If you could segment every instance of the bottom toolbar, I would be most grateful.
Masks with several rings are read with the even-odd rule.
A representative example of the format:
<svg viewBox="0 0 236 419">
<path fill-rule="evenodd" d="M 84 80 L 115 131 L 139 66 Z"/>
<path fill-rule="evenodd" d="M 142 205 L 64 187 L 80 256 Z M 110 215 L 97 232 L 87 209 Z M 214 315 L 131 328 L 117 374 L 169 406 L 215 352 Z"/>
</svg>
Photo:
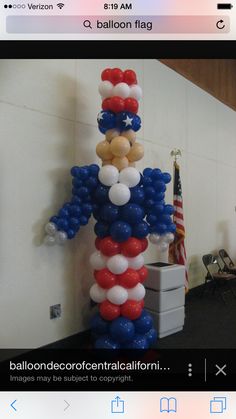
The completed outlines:
<svg viewBox="0 0 236 419">
<path fill-rule="evenodd" d="M 9 418 L 13 413 L 17 418 L 32 419 L 48 419 L 54 417 L 61 419 L 65 417 L 72 419 L 72 418 L 89 419 L 93 418 L 100 419 L 107 419 L 117 417 L 132 419 L 154 419 L 161 418 L 165 419 L 171 412 L 173 419 L 200 419 L 214 418 L 215 413 L 221 419 L 235 419 L 236 405 L 236 392 L 223 392 L 126 392 L 122 393 L 106 392 L 21 392 L 11 392 L 0 392 L 0 416 L 2 419 Z"/>
</svg>

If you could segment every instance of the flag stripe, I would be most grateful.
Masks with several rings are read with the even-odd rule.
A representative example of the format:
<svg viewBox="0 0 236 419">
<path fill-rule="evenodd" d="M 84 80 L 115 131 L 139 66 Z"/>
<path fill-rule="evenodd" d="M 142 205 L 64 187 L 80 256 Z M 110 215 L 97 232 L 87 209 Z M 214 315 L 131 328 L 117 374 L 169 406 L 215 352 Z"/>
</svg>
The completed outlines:
<svg viewBox="0 0 236 419">
<path fill-rule="evenodd" d="M 185 237 L 184 215 L 183 206 L 182 190 L 179 170 L 179 166 L 174 162 L 174 191 L 173 204 L 174 208 L 173 221 L 176 225 L 176 230 L 174 242 L 170 245 L 170 254 L 174 263 L 181 264 L 185 266 L 185 286 L 188 290 L 188 280 L 187 261 L 185 245 L 184 241 Z"/>
</svg>

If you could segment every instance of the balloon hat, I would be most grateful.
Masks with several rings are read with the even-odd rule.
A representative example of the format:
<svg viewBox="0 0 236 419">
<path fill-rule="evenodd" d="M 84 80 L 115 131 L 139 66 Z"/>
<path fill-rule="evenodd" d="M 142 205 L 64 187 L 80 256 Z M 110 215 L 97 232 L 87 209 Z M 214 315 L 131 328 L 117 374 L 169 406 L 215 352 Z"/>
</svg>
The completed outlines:
<svg viewBox="0 0 236 419">
<path fill-rule="evenodd" d="M 173 241 L 176 227 L 172 220 L 173 206 L 165 203 L 166 186 L 171 180 L 170 174 L 157 169 L 145 168 L 142 174 L 135 168 L 135 162 L 141 159 L 144 154 L 143 146 L 136 141 L 136 133 L 141 127 L 141 119 L 137 114 L 142 93 L 134 70 L 106 69 L 102 72 L 99 89 L 102 99 L 102 108 L 97 119 L 99 131 L 106 137 L 96 146 L 96 152 L 102 161 L 102 168 L 95 164 L 81 167 L 76 166 L 71 169 L 72 179 L 72 197 L 70 202 L 65 203 L 56 215 L 51 218 L 45 228 L 47 235 L 44 240 L 48 245 L 63 244 L 77 234 L 82 226 L 87 224 L 91 214 L 97 220 L 94 229 L 96 236 L 95 244 L 96 250 L 89 259 L 94 271 L 95 282 L 90 289 L 90 297 L 98 306 L 97 314 L 92 318 L 91 327 L 95 348 L 102 349 L 147 349 L 157 341 L 157 332 L 154 327 L 152 317 L 144 308 L 145 288 L 143 284 L 148 274 L 144 261 L 143 253 L 148 247 L 147 237 L 163 251 L 167 250 L 169 243 Z"/>
</svg>

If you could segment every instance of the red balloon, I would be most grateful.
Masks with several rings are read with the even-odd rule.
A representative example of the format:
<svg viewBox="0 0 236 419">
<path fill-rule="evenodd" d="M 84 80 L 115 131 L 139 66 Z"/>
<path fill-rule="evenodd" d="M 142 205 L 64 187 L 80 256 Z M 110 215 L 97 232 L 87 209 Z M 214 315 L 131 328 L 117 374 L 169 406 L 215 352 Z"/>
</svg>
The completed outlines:
<svg viewBox="0 0 236 419">
<path fill-rule="evenodd" d="M 144 299 L 140 301 L 141 307 L 144 308 Z"/>
<path fill-rule="evenodd" d="M 140 240 L 140 241 L 142 245 L 142 252 L 143 252 L 147 249 L 148 245 L 148 240 L 145 238 L 141 239 Z"/>
<path fill-rule="evenodd" d="M 143 283 L 147 278 L 148 274 L 148 270 L 144 265 L 141 269 L 137 270 L 138 275 L 139 273 L 140 282 Z"/>
<path fill-rule="evenodd" d="M 101 250 L 100 249 L 101 238 L 97 237 L 95 240 L 95 246 L 97 250 Z"/>
<path fill-rule="evenodd" d="M 100 246 L 100 251 L 101 251 L 103 255 L 111 257 L 119 253 L 120 253 L 120 243 L 117 242 L 112 239 L 112 237 L 108 236 L 110 237 L 106 237 L 103 239 L 101 239 Z"/>
<path fill-rule="evenodd" d="M 124 72 L 124 76 L 123 81 L 129 85 L 137 84 L 137 82 L 136 73 L 132 70 L 127 70 Z"/>
<path fill-rule="evenodd" d="M 142 251 L 142 247 L 141 240 L 138 239 L 133 237 L 130 237 L 130 238 L 121 244 L 121 252 L 124 256 L 129 257 L 135 257 L 141 253 Z"/>
<path fill-rule="evenodd" d="M 123 82 L 123 72 L 122 70 L 118 68 L 115 68 L 111 70 L 111 77 L 110 81 L 111 81 L 113 85 L 115 85 L 119 83 Z"/>
<path fill-rule="evenodd" d="M 98 271 L 94 271 L 94 275 L 97 282 L 99 286 L 103 288 L 108 289 L 118 284 L 117 278 L 116 275 L 115 275 L 106 268 L 103 269 Z"/>
<path fill-rule="evenodd" d="M 133 320 L 138 319 L 136 318 L 140 317 L 142 311 L 142 307 L 141 303 L 133 300 L 127 300 L 121 307 L 121 315 L 128 318 L 128 319 Z"/>
<path fill-rule="evenodd" d="M 111 81 L 111 77 L 112 69 L 108 68 L 106 69 L 102 72 L 101 77 L 102 81 Z"/>
<path fill-rule="evenodd" d="M 110 99 L 110 110 L 115 113 L 123 112 L 125 109 L 125 101 L 121 97 L 115 96 Z"/>
<path fill-rule="evenodd" d="M 109 321 L 113 320 L 118 317 L 120 316 L 120 306 L 113 304 L 107 300 L 104 300 L 100 305 L 99 310 L 102 318 Z"/>
<path fill-rule="evenodd" d="M 125 111 L 133 113 L 137 114 L 136 113 L 138 112 L 139 104 L 138 106 L 138 101 L 134 98 L 126 98 L 125 101 Z"/>
<path fill-rule="evenodd" d="M 103 100 L 102 105 L 102 109 L 105 111 L 109 111 L 111 108 L 111 99 L 109 98 L 107 98 Z"/>
<path fill-rule="evenodd" d="M 118 275 L 117 274 L 118 281 L 119 279 L 119 285 L 125 288 L 132 288 L 136 286 L 139 283 L 140 279 L 138 272 L 136 270 L 129 268 L 122 274 Z"/>
</svg>

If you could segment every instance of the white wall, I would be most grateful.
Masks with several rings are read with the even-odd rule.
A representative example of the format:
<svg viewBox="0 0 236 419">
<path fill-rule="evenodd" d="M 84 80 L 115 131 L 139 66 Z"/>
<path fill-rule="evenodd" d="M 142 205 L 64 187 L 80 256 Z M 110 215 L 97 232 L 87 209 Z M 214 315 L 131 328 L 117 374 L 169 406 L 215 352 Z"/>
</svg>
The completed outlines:
<svg viewBox="0 0 236 419">
<path fill-rule="evenodd" d="M 1 89 L 0 94 L 0 222 L 1 229 L 0 248 L 0 347 L 36 347 L 49 343 L 87 328 L 90 313 L 88 291 L 93 279 L 87 259 L 94 248 L 93 221 L 81 230 L 77 239 L 63 247 L 47 248 L 42 243 L 44 223 L 70 195 L 71 184 L 70 167 L 75 164 L 82 165 L 99 161 L 95 153 L 96 144 L 103 139 L 96 126 L 96 117 L 101 105 L 97 89 L 101 70 L 107 66 L 135 69 L 144 92 L 140 113 L 143 123 L 139 136 L 145 147 L 145 159 L 137 166 L 141 169 L 149 166 L 172 172 L 172 160 L 169 155 L 172 148 L 181 148 L 183 154 L 180 163 L 184 197 L 184 206 L 187 237 L 186 244 L 189 261 L 191 286 L 195 286 L 203 281 L 204 272 L 201 261 L 202 254 L 226 247 L 232 256 L 236 256 L 236 224 L 235 216 L 236 194 L 236 143 L 235 139 L 236 121 L 234 112 L 160 63 L 154 60 L 57 60 L 2 60 L 0 64 Z M 49 305 L 62 303 L 62 318 L 58 320 L 49 320 Z M 156 248 L 151 245 L 146 255 L 146 262 L 156 261 Z M 168 200 L 172 203 L 172 184 L 167 193 Z"/>
</svg>

